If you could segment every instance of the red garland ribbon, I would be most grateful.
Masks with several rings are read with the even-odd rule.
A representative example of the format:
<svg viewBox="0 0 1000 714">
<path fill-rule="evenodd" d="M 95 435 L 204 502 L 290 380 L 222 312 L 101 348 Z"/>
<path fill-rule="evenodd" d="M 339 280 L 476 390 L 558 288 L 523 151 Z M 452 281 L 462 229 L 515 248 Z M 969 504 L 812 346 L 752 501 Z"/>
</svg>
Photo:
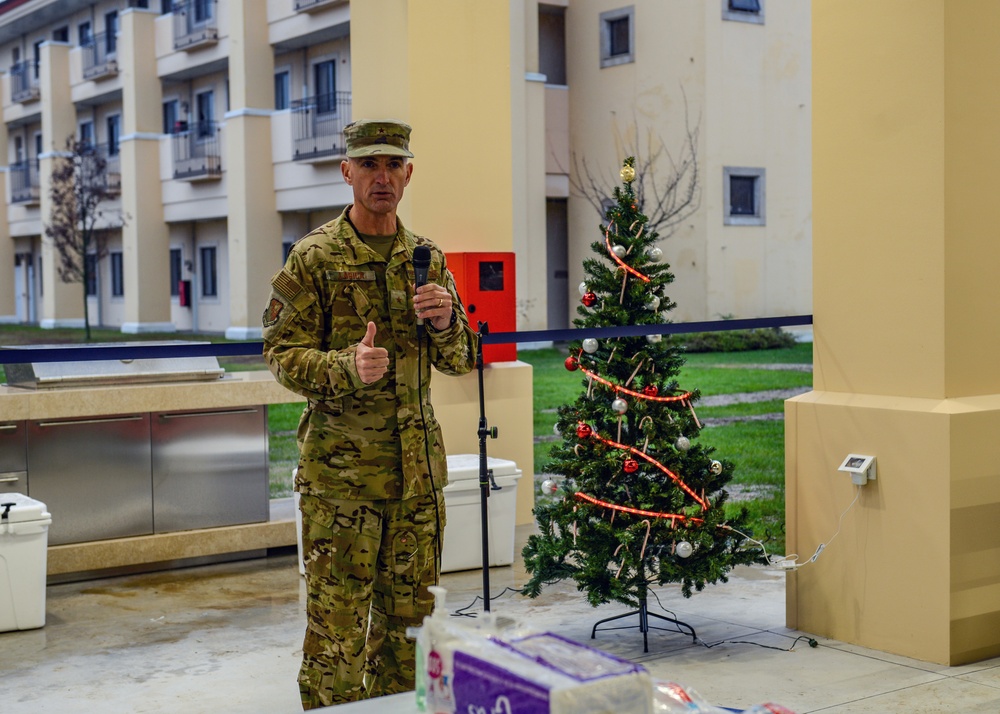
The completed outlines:
<svg viewBox="0 0 1000 714">
<path fill-rule="evenodd" d="M 584 501 L 597 506 L 620 512 L 649 517 L 658 518 L 669 519 L 675 522 L 679 521 L 683 522 L 687 521 L 700 524 L 706 522 L 702 519 L 694 518 L 679 514 L 657 512 L 623 506 L 600 500 L 581 492 L 577 492 L 573 495 L 577 500 Z"/>
<path fill-rule="evenodd" d="M 621 392 L 637 398 L 649 401 L 662 402 L 683 402 L 687 400 L 692 396 L 692 392 L 687 392 L 682 395 L 677 396 L 663 397 L 658 396 L 652 397 L 640 392 L 617 385 L 606 379 L 601 377 L 596 373 L 580 365 L 580 370 L 589 377 L 608 387 L 613 389 L 617 392 Z"/>
<path fill-rule="evenodd" d="M 702 508 L 702 510 L 708 510 L 711 506 L 706 500 L 700 497 L 688 486 L 684 483 L 682 479 L 671 471 L 661 463 L 640 450 L 628 445 L 619 443 L 600 436 L 593 430 L 589 436 L 607 445 L 623 450 L 627 451 L 638 457 L 642 458 L 655 466 L 675 481 L 676 484 L 696 501 Z"/>
<path fill-rule="evenodd" d="M 628 265 L 615 254 L 612 248 L 610 240 L 610 229 L 612 224 L 609 224 L 606 230 L 606 244 L 609 255 L 619 266 L 628 272 L 648 283 L 650 282 L 650 278 Z"/>
</svg>

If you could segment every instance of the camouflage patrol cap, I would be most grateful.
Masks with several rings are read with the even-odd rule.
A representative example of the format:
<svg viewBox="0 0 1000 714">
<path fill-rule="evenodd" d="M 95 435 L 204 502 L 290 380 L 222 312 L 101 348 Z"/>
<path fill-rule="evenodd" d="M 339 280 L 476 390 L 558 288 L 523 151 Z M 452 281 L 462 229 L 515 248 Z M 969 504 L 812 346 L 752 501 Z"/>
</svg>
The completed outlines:
<svg viewBox="0 0 1000 714">
<path fill-rule="evenodd" d="M 344 130 L 347 158 L 354 158 L 379 155 L 397 156 L 413 158 L 413 154 L 407 149 L 411 128 L 408 124 L 393 120 L 358 120 L 348 125 Z"/>
</svg>

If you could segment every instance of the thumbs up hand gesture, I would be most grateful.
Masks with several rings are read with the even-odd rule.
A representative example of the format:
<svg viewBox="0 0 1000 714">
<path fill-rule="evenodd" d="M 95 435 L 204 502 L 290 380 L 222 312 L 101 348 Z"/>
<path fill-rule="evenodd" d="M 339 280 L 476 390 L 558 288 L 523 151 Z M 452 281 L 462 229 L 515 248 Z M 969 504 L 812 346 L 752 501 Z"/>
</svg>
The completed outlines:
<svg viewBox="0 0 1000 714">
<path fill-rule="evenodd" d="M 366 335 L 357 346 L 355 354 L 355 364 L 359 377 L 364 384 L 371 384 L 380 379 L 385 373 L 389 365 L 388 353 L 386 349 L 375 346 L 374 340 L 377 328 L 373 322 L 368 322 Z"/>
</svg>

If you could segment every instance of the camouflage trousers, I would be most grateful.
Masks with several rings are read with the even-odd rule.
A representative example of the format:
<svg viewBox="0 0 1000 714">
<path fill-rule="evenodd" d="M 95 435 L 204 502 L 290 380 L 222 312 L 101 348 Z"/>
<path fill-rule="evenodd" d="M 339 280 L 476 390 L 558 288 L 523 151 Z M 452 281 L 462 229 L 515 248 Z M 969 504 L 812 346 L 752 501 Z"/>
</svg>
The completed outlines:
<svg viewBox="0 0 1000 714">
<path fill-rule="evenodd" d="M 353 501 L 302 496 L 301 505 L 303 516 L 303 558 L 305 562 L 307 593 L 307 626 L 303 646 L 303 659 L 298 680 L 304 710 L 411 690 L 415 687 L 415 642 L 406 637 L 406 627 L 421 625 L 423 617 L 431 613 L 434 600 L 427 589 L 438 582 L 440 574 L 436 550 L 435 495 L 427 495 L 406 500 L 386 501 Z M 441 534 L 445 520 L 443 493 L 437 492 Z"/>
</svg>

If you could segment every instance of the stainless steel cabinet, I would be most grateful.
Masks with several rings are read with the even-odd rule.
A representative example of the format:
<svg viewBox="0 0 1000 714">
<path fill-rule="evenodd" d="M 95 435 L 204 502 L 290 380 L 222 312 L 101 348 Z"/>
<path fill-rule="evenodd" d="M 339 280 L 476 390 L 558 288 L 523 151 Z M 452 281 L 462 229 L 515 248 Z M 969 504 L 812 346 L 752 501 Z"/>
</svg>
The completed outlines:
<svg viewBox="0 0 1000 714">
<path fill-rule="evenodd" d="M 18 493 L 28 496 L 26 440 L 26 425 L 24 421 L 13 421 L 11 422 L 0 422 L 0 493 Z"/>
<path fill-rule="evenodd" d="M 30 497 L 45 503 L 53 518 L 48 541 L 52 545 L 153 533 L 151 471 L 150 419 L 148 413 L 79 419 L 59 419 L 30 421 L 27 430 L 27 465 L 30 476 Z"/>
<path fill-rule="evenodd" d="M 268 462 L 268 434 L 265 406 L 240 408 L 158 413 L 151 415 L 153 504 L 153 521 L 155 533 L 267 521 L 269 505 Z"/>
</svg>

